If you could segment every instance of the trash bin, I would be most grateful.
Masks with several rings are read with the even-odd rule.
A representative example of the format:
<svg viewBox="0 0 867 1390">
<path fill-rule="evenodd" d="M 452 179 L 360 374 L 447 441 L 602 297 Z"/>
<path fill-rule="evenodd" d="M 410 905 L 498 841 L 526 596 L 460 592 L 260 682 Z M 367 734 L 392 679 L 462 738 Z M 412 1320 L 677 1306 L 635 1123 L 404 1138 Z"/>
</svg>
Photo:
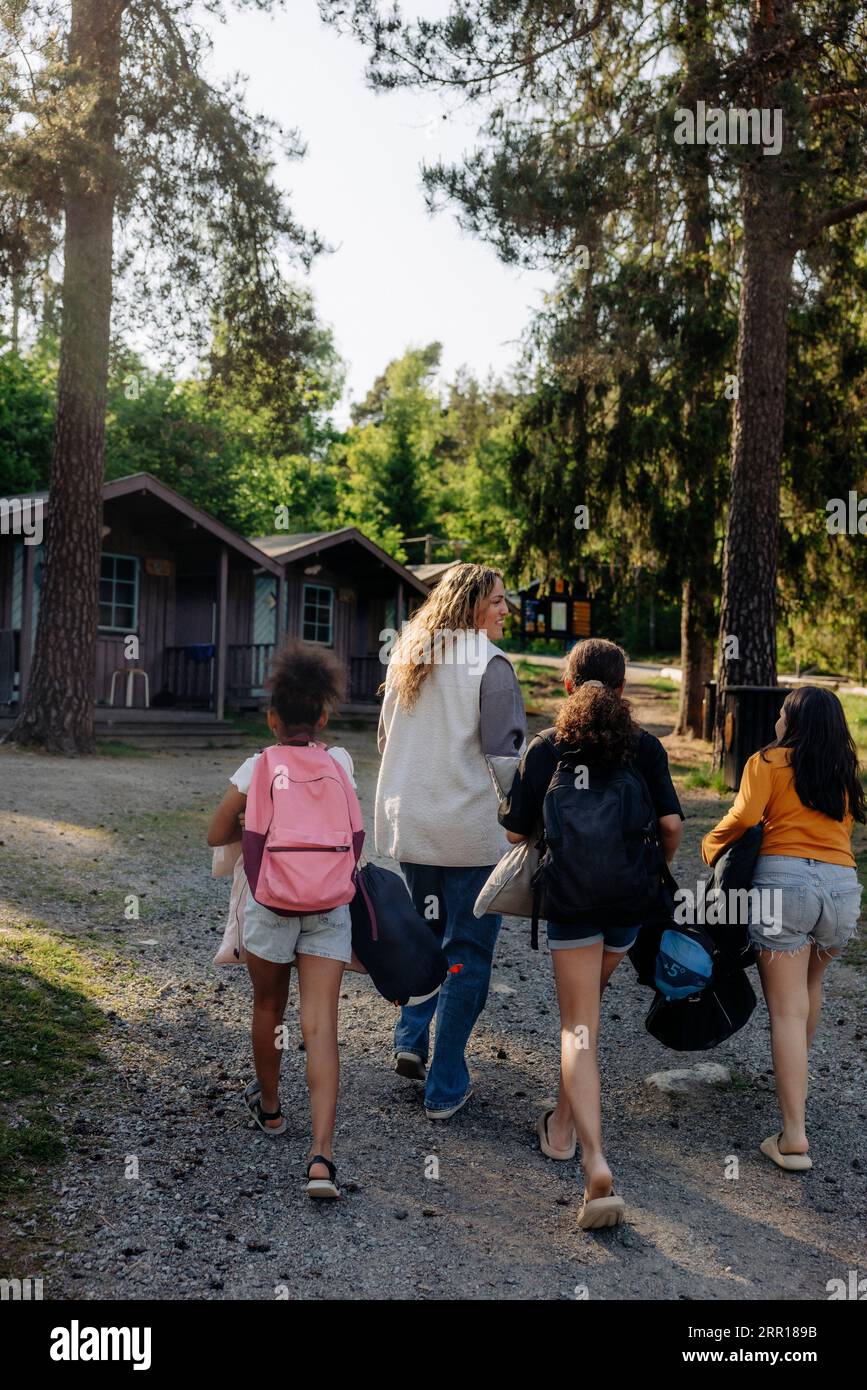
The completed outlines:
<svg viewBox="0 0 867 1390">
<path fill-rule="evenodd" d="M 726 786 L 733 790 L 738 788 L 744 767 L 750 756 L 775 738 L 774 728 L 783 702 L 789 692 L 787 687 L 742 686 L 728 686 L 722 694 L 723 706 L 723 773 Z"/>
<path fill-rule="evenodd" d="M 704 683 L 704 697 L 702 713 L 702 737 L 707 741 L 713 741 L 716 712 L 717 684 L 716 680 L 711 680 Z"/>
</svg>

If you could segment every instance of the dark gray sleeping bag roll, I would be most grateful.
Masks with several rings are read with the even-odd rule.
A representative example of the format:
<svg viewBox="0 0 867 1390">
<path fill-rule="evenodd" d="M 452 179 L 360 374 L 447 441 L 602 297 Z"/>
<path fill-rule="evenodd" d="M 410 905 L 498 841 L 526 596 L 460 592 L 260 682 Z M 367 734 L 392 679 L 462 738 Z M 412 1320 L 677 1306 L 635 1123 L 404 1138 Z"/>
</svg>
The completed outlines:
<svg viewBox="0 0 867 1390">
<path fill-rule="evenodd" d="M 417 1003 L 435 993 L 444 981 L 448 970 L 447 959 L 431 926 L 417 912 L 403 878 L 396 873 L 372 864 L 366 864 L 357 872 L 355 896 L 350 904 L 353 950 L 381 994 L 394 1004 Z"/>
</svg>

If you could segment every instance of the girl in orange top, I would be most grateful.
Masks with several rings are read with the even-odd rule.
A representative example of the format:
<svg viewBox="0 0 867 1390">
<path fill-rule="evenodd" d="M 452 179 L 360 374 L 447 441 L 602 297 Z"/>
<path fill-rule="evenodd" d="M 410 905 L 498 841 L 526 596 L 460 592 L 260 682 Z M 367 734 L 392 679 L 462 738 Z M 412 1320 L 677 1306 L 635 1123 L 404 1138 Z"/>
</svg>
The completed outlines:
<svg viewBox="0 0 867 1390">
<path fill-rule="evenodd" d="M 828 689 L 806 686 L 792 691 L 785 699 L 775 729 L 776 741 L 748 759 L 734 806 L 701 843 L 704 862 L 710 864 L 751 826 L 761 821 L 764 837 L 752 884 L 761 896 L 777 891 L 781 909 L 773 922 L 751 921 L 749 934 L 758 950 L 758 966 L 770 1017 L 773 1064 L 783 1123 L 781 1132 L 763 1141 L 761 1150 L 781 1167 L 799 1172 L 812 1166 L 805 1126 L 807 1055 L 820 1018 L 823 975 L 830 959 L 841 954 L 857 925 L 861 896 L 850 839 L 854 820 L 865 822 L 865 794 L 859 778 L 856 750 L 838 697 Z"/>
</svg>

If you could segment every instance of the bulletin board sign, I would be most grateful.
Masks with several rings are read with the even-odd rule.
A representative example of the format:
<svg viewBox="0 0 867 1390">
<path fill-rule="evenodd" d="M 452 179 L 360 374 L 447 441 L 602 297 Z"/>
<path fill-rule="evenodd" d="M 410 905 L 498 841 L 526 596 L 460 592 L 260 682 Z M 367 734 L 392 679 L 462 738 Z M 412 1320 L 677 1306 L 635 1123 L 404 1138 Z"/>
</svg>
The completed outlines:
<svg viewBox="0 0 867 1390">
<path fill-rule="evenodd" d="M 591 633 L 591 605 L 589 601 L 573 601 L 572 608 L 572 635 L 576 637 L 589 637 Z"/>
<path fill-rule="evenodd" d="M 551 633 L 566 633 L 567 629 L 567 622 L 568 606 L 565 601 L 557 600 L 552 600 L 550 605 Z"/>
</svg>

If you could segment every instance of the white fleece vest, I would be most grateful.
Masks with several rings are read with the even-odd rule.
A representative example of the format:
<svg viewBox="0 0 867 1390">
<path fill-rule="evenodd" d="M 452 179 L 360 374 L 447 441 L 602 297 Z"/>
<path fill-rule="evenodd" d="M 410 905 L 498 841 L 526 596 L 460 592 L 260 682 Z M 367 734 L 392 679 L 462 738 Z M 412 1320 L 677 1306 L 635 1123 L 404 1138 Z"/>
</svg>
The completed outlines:
<svg viewBox="0 0 867 1390">
<path fill-rule="evenodd" d="M 483 635 L 476 646 L 468 646 L 466 661 L 434 666 L 422 685 L 415 706 L 408 712 L 399 705 L 392 682 L 393 668 L 388 669 L 382 714 L 382 730 L 385 736 L 375 802 L 375 843 L 377 852 L 399 861 L 440 866 L 472 867 L 495 864 L 509 847 L 497 818 L 498 802 L 482 750 L 480 738 L 480 681 L 490 659 L 504 654 Z"/>
</svg>

